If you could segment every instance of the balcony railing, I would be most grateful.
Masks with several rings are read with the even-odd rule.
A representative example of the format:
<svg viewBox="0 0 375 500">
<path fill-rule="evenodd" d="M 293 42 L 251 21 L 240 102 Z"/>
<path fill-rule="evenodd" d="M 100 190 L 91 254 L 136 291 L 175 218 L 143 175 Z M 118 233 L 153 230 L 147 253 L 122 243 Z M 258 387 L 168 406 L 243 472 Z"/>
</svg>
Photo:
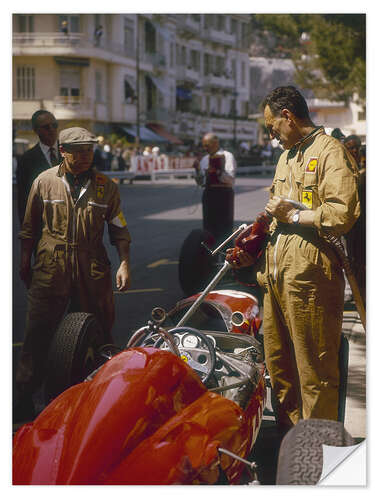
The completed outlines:
<svg viewBox="0 0 375 500">
<path fill-rule="evenodd" d="M 50 48 L 73 48 L 90 49 L 92 48 L 105 50 L 128 58 L 135 59 L 136 52 L 134 45 L 130 46 L 126 46 L 122 44 L 116 43 L 103 39 L 98 43 L 94 38 L 90 38 L 82 33 L 71 33 L 67 35 L 59 32 L 54 33 L 13 33 L 13 48 L 19 48 L 23 47 L 32 48 L 39 48 L 43 49 Z"/>
<path fill-rule="evenodd" d="M 225 45 L 234 46 L 236 43 L 236 38 L 234 34 L 227 33 L 223 31 L 219 31 L 213 28 L 208 28 L 206 32 L 206 36 L 207 38 L 223 44 Z"/>
<path fill-rule="evenodd" d="M 53 100 L 54 106 L 57 107 L 61 106 L 68 107 L 74 109 L 81 108 L 79 109 L 89 110 L 93 107 L 93 99 L 81 96 L 55 96 Z"/>
<path fill-rule="evenodd" d="M 144 52 L 143 55 L 142 60 L 157 67 L 160 66 L 166 67 L 166 59 L 164 55 L 159 53 L 154 53 Z"/>
<path fill-rule="evenodd" d="M 196 70 L 190 67 L 182 66 L 177 66 L 176 71 L 176 76 L 178 80 L 182 80 L 195 81 L 193 82 L 199 81 L 200 77 L 199 72 Z"/>
<path fill-rule="evenodd" d="M 210 74 L 204 76 L 204 85 L 207 86 L 230 88 L 232 89 L 234 85 L 233 79 L 223 72 L 221 75 Z"/>
</svg>

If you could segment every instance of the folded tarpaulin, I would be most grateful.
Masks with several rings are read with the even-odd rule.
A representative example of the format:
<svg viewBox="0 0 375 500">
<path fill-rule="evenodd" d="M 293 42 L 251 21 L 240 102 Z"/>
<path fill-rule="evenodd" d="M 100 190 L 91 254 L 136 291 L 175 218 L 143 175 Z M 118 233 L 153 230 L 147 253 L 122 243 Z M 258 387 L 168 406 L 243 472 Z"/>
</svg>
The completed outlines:
<svg viewBox="0 0 375 500">
<path fill-rule="evenodd" d="M 166 130 L 162 125 L 154 123 L 149 123 L 148 126 L 152 131 L 159 135 L 163 137 L 170 143 L 178 145 L 182 145 L 184 143 L 181 140 Z"/>
<path fill-rule="evenodd" d="M 140 141 L 146 142 L 159 143 L 164 143 L 169 141 L 167 139 L 155 133 L 147 127 L 141 126 L 139 128 Z M 121 127 L 125 133 L 130 135 L 136 137 L 137 133 L 137 129 L 135 125 L 130 125 L 125 127 L 125 126 Z"/>
</svg>

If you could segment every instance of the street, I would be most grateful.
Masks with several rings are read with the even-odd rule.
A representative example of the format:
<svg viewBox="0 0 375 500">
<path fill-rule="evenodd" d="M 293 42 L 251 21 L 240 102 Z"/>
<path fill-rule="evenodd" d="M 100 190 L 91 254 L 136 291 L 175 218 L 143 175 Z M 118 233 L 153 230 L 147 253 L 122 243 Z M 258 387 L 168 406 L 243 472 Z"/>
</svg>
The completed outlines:
<svg viewBox="0 0 375 500">
<path fill-rule="evenodd" d="M 181 246 L 185 238 L 192 229 L 201 228 L 201 191 L 192 180 L 181 179 L 172 181 L 136 181 L 132 184 L 123 184 L 119 186 L 123 203 L 123 209 L 132 238 L 131 253 L 132 287 L 127 293 L 115 292 L 116 318 L 113 334 L 116 345 L 124 347 L 130 335 L 138 328 L 146 324 L 153 307 L 160 306 L 169 310 L 184 296 L 178 281 L 178 259 Z M 348 337 L 350 346 L 346 428 L 359 441 L 366 436 L 365 337 L 363 333 L 352 334 L 353 325 L 358 325 L 356 310 L 345 313 L 344 330 Z M 260 176 L 256 177 L 237 178 L 235 189 L 235 218 L 236 226 L 244 222 L 249 223 L 262 211 L 268 198 L 268 189 L 272 177 Z M 19 252 L 19 244 L 17 238 L 18 220 L 14 211 L 13 258 L 13 373 L 22 343 L 26 309 L 26 291 L 18 276 Z M 269 416 L 264 421 L 253 456 L 262 467 L 261 484 L 274 484 L 279 442 L 276 435 L 273 417 Z M 117 269 L 118 261 L 115 249 L 106 244 L 113 269 L 113 278 Z"/>
</svg>

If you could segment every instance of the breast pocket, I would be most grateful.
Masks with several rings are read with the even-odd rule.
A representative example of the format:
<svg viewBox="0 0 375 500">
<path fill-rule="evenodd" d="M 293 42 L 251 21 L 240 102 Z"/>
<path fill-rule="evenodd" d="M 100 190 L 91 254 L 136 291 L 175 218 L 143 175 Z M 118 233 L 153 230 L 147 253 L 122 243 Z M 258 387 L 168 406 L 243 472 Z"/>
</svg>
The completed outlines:
<svg viewBox="0 0 375 500">
<path fill-rule="evenodd" d="M 87 210 L 88 218 L 88 223 L 90 224 L 90 228 L 93 232 L 102 231 L 104 227 L 104 223 L 106 218 L 106 214 L 108 209 L 108 204 L 103 204 L 92 201 L 88 201 L 88 206 Z"/>
<path fill-rule="evenodd" d="M 287 197 L 288 193 L 285 191 L 287 191 L 286 184 L 286 176 L 283 174 L 277 174 L 274 179 L 273 185 L 271 189 L 271 193 L 272 191 L 275 196 L 283 197 Z"/>
<path fill-rule="evenodd" d="M 66 232 L 67 224 L 67 208 L 65 200 L 61 199 L 44 199 L 44 210 L 46 223 L 48 227 L 51 234 L 55 234 L 63 236 Z"/>
</svg>

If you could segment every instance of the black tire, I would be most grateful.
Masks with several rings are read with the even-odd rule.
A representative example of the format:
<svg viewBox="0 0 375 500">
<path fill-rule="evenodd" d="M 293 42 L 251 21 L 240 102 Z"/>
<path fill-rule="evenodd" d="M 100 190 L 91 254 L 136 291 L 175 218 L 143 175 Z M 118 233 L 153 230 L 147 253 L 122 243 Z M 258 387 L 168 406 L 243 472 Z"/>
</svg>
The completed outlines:
<svg viewBox="0 0 375 500">
<path fill-rule="evenodd" d="M 178 271 L 180 285 L 184 293 L 188 296 L 198 293 L 207 285 L 215 273 L 215 266 L 214 268 L 215 259 L 211 257 L 208 251 L 200 244 L 203 242 L 210 248 L 214 248 L 215 241 L 213 237 L 209 232 L 195 228 L 187 237 L 184 241 L 180 251 Z"/>
<path fill-rule="evenodd" d="M 321 476 L 323 465 L 323 444 L 333 446 L 351 446 L 355 444 L 354 440 L 350 434 L 344 428 L 343 423 L 330 420 L 318 419 L 311 419 L 307 420 L 302 420 L 286 434 L 281 444 L 278 461 L 276 484 L 281 485 L 316 485 Z"/>
<path fill-rule="evenodd" d="M 81 382 L 93 371 L 98 368 L 103 360 L 98 354 L 99 347 L 105 344 L 106 337 L 101 327 L 93 314 L 81 312 L 74 312 L 66 315 L 60 324 L 51 343 L 47 361 L 47 365 L 45 387 L 45 397 L 47 403 L 69 387 Z"/>
</svg>

